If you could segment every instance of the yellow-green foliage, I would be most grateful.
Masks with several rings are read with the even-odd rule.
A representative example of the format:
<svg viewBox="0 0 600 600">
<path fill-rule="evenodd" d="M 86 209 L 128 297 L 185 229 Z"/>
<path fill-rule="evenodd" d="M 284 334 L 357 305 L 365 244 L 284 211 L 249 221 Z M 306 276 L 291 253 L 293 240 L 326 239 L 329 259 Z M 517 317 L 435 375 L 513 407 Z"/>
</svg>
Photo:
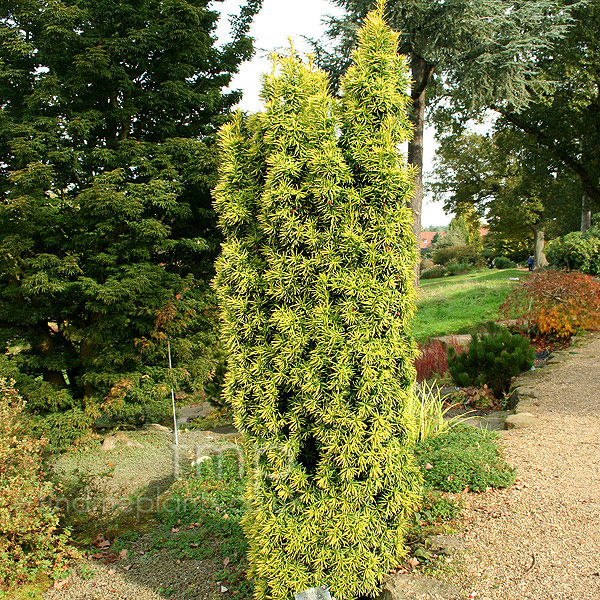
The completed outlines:
<svg viewBox="0 0 600 600">
<path fill-rule="evenodd" d="M 343 80 L 341 102 L 329 96 L 327 75 L 293 54 L 275 60 L 274 71 L 264 79 L 265 112 L 245 118 L 240 115 L 220 132 L 222 167 L 214 198 L 226 239 L 216 275 L 228 360 L 225 393 L 234 407 L 236 424 L 244 432 L 251 470 L 244 525 L 249 541 L 250 571 L 257 599 L 289 600 L 294 592 L 326 584 L 338 600 L 347 600 L 375 591 L 383 576 L 404 556 L 404 531 L 420 495 L 421 479 L 411 454 L 417 429 L 410 399 L 414 380 L 415 345 L 406 330 L 414 311 L 413 277 L 416 255 L 411 212 L 407 205 L 413 191 L 413 176 L 397 149 L 412 134 L 407 115 L 409 80 L 405 59 L 397 54 L 397 36 L 384 23 L 383 2 L 369 15 L 362 30 L 353 65 Z"/>
<path fill-rule="evenodd" d="M 15 583 L 26 581 L 41 571 L 59 572 L 69 551 L 65 534 L 58 532 L 58 514 L 44 499 L 52 492 L 50 484 L 44 482 L 41 461 L 41 442 L 28 435 L 22 416 L 23 402 L 16 392 L 12 384 L 0 377 L 0 589 Z"/>
</svg>

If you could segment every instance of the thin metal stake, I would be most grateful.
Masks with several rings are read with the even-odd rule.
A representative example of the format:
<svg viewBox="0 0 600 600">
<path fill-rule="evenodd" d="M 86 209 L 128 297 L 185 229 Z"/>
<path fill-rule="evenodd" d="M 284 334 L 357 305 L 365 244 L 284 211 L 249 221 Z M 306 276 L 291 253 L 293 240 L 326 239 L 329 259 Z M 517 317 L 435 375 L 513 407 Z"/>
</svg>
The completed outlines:
<svg viewBox="0 0 600 600">
<path fill-rule="evenodd" d="M 175 445 L 178 445 L 178 428 L 176 414 L 175 401 L 175 397 L 173 385 L 172 361 L 171 356 L 170 340 L 168 338 L 168 349 L 169 367 L 171 378 L 171 387 L 172 409 L 173 415 L 174 429 Z"/>
</svg>

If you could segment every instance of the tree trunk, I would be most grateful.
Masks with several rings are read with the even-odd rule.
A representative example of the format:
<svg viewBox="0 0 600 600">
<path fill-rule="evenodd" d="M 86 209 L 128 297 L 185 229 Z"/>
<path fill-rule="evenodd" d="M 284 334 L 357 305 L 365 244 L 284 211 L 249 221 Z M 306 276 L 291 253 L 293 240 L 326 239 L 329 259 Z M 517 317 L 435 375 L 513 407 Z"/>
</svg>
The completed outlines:
<svg viewBox="0 0 600 600">
<path fill-rule="evenodd" d="M 582 208 L 581 229 L 581 233 L 585 233 L 591 226 L 591 219 L 592 213 L 590 207 L 590 198 L 587 192 L 584 191 L 582 198 Z"/>
<path fill-rule="evenodd" d="M 82 328 L 82 337 L 80 345 L 79 357 L 81 368 L 81 374 L 85 377 L 86 371 L 93 359 L 96 353 L 96 345 L 87 337 L 89 334 L 88 329 L 95 323 L 101 319 L 100 315 L 96 313 L 93 313 L 86 319 L 84 328 Z M 83 389 L 84 399 L 90 398 L 94 396 L 96 391 L 89 383 L 83 383 Z"/>
<path fill-rule="evenodd" d="M 48 332 L 48 323 L 41 323 L 39 328 L 42 338 L 37 347 L 37 350 L 42 358 L 44 360 L 56 353 L 56 349 L 52 334 Z M 60 389 L 66 387 L 66 382 L 62 373 L 62 372 L 50 369 L 44 365 L 42 368 L 42 376 L 43 380 L 51 384 L 56 389 Z"/>
<path fill-rule="evenodd" d="M 544 253 L 545 237 L 545 229 L 543 226 L 539 226 L 534 229 L 534 251 L 535 269 L 537 270 L 542 269 L 548 266 L 548 262 L 546 257 Z"/>
<path fill-rule="evenodd" d="M 415 192 L 410 205 L 413 212 L 413 229 L 418 247 L 420 248 L 421 225 L 423 194 L 423 139 L 425 119 L 426 89 L 434 67 L 419 55 L 413 53 L 411 57 L 411 75 L 414 83 L 411 91 L 412 103 L 412 109 L 410 115 L 414 128 L 414 135 L 408 146 L 408 163 L 415 168 Z M 416 284 L 419 280 L 419 264 L 416 266 Z"/>
</svg>

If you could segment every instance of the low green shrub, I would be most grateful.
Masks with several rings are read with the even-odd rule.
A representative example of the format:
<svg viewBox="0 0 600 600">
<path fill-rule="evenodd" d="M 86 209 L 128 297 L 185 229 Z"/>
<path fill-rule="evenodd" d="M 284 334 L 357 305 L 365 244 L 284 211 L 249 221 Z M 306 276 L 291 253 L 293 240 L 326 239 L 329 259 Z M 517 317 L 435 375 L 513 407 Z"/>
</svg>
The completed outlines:
<svg viewBox="0 0 600 600">
<path fill-rule="evenodd" d="M 449 348 L 448 361 L 449 371 L 455 383 L 462 387 L 482 387 L 486 385 L 490 388 L 496 397 L 500 397 L 508 391 L 512 377 L 532 367 L 535 357 L 535 350 L 530 344 L 528 339 L 519 334 L 512 334 L 504 327 L 489 322 L 486 333 L 474 334 L 471 342 L 467 351 L 459 354 L 453 347 Z"/>
<path fill-rule="evenodd" d="M 434 525 L 450 521 L 456 518 L 461 513 L 462 505 L 459 500 L 448 496 L 437 490 L 427 488 L 423 490 L 422 503 L 417 513 L 415 513 L 415 518 L 420 525 Z"/>
<path fill-rule="evenodd" d="M 422 258 L 420 265 L 420 273 L 422 273 L 434 267 L 435 267 L 435 263 L 429 258 Z"/>
<path fill-rule="evenodd" d="M 466 425 L 459 424 L 441 435 L 423 440 L 416 447 L 416 456 L 422 472 L 425 484 L 436 490 L 458 493 L 468 487 L 471 492 L 481 492 L 489 488 L 503 488 L 512 485 L 515 479 L 515 471 L 504 460 L 495 440 L 495 434 Z"/>
<path fill-rule="evenodd" d="M 452 263 L 447 266 L 447 270 L 448 274 L 453 275 L 458 275 L 470 272 L 472 270 L 472 266 L 467 263 Z"/>
<path fill-rule="evenodd" d="M 484 266 L 485 260 L 476 246 L 469 245 L 458 245 L 435 249 L 431 257 L 435 263 L 443 266 L 447 266 L 453 263 L 465 263 L 473 267 Z"/>
<path fill-rule="evenodd" d="M 439 278 L 445 276 L 447 272 L 446 268 L 442 266 L 437 265 L 425 271 L 421 275 L 421 279 L 430 279 Z"/>
<path fill-rule="evenodd" d="M 45 442 L 31 437 L 23 412 L 24 403 L 14 388 L 14 383 L 0 377 L 0 590 L 30 580 L 43 571 L 56 578 L 63 570 L 71 552 L 68 540 L 68 531 L 60 531 L 58 513 L 48 500 L 54 491 L 52 485 L 44 479 L 42 467 L 42 449 Z"/>
<path fill-rule="evenodd" d="M 516 263 L 504 256 L 498 256 L 493 260 L 495 268 L 500 269 L 516 268 Z"/>
<path fill-rule="evenodd" d="M 551 241 L 546 245 L 545 251 L 547 258 L 551 265 L 561 269 L 574 270 L 579 271 L 585 274 L 596 275 L 600 275 L 600 225 L 596 225 L 583 234 L 580 232 L 572 232 Z"/>
</svg>

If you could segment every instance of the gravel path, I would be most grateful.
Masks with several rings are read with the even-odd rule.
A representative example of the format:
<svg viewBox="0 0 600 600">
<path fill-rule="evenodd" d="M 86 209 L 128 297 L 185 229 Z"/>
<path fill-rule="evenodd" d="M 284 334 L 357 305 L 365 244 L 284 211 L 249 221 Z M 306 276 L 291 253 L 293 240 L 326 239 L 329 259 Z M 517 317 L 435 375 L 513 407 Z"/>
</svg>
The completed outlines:
<svg viewBox="0 0 600 600">
<path fill-rule="evenodd" d="M 461 578 L 462 587 L 479 600 L 599 600 L 600 593 L 600 336 L 595 335 L 581 347 L 568 350 L 564 361 L 543 370 L 531 385 L 537 396 L 535 410 L 540 422 L 535 428 L 507 431 L 504 441 L 507 461 L 517 469 L 519 478 L 515 486 L 507 490 L 493 491 L 471 498 L 471 504 L 465 515 L 465 528 L 460 534 L 467 547 L 465 572 Z"/>
<path fill-rule="evenodd" d="M 453 581 L 475 600 L 600 600 L 600 336 L 593 336 L 583 346 L 567 351 L 566 360 L 539 371 L 530 385 L 537 394 L 535 412 L 539 419 L 538 427 L 507 432 L 503 441 L 507 460 L 518 470 L 519 478 L 513 488 L 470 496 L 465 515 L 465 525 L 459 536 L 465 546 L 464 571 Z M 62 590 L 49 590 L 44 596 L 45 600 L 158 600 L 164 598 L 209 600 L 226 597 L 215 577 L 220 567 L 209 561 L 173 561 L 167 552 L 162 556 L 146 557 L 140 553 L 131 570 L 125 571 L 121 565 L 93 565 L 93 575 L 81 562 Z M 416 592 L 405 597 L 411 599 L 444 597 Z"/>
</svg>

